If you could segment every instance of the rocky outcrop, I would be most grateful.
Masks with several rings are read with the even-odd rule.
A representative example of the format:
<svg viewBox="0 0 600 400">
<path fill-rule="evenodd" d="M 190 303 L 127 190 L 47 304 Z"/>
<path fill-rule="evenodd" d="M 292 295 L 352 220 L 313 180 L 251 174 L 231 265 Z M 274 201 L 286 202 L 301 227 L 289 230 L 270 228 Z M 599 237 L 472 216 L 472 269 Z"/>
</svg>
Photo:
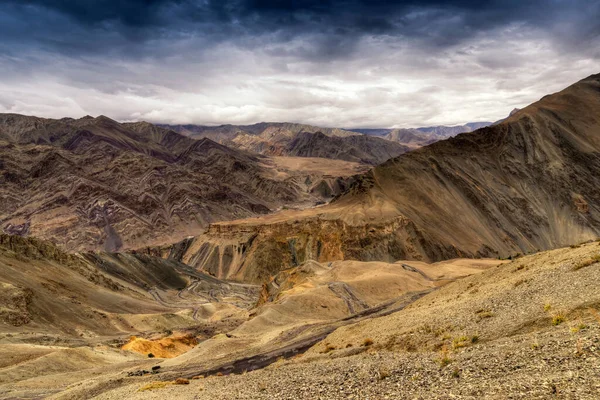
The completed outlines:
<svg viewBox="0 0 600 400">
<path fill-rule="evenodd" d="M 175 259 L 221 279 L 229 279 L 254 283 L 260 283 L 284 269 L 297 266 L 309 260 L 321 262 L 349 259 L 368 261 L 392 261 L 400 259 L 446 259 L 458 257 L 498 257 L 490 248 L 483 247 L 472 252 L 464 252 L 450 245 L 438 245 L 406 218 L 399 217 L 385 222 L 361 225 L 352 225 L 338 219 L 328 220 L 315 218 L 261 225 L 227 224 L 212 224 L 205 234 L 162 248 L 150 248 L 145 250 L 147 253 Z"/>
</svg>

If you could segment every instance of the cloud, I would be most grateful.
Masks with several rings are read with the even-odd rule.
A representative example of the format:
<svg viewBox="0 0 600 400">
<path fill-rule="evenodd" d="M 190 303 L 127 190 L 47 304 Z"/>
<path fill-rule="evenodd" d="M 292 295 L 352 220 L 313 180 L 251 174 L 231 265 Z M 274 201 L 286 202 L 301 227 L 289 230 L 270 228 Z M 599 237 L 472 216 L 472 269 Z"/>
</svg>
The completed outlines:
<svg viewBox="0 0 600 400">
<path fill-rule="evenodd" d="M 597 71 L 600 43 L 600 1 L 561 0 L 507 1 L 413 1 L 305 0 L 289 2 L 260 0 L 95 0 L 5 0 L 0 6 L 0 71 L 4 75 L 0 87 L 0 112 L 18 112 L 53 117 L 105 114 L 120 120 L 146 119 L 155 122 L 215 124 L 267 121 L 290 121 L 342 127 L 398 127 L 461 123 L 477 120 L 492 120 L 504 117 L 512 108 L 522 106 Z"/>
</svg>

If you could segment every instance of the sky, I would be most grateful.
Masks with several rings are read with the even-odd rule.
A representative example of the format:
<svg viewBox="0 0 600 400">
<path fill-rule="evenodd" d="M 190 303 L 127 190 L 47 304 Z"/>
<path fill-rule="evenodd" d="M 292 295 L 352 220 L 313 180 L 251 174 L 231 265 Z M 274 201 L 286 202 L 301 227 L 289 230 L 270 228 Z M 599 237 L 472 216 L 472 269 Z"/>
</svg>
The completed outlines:
<svg viewBox="0 0 600 400">
<path fill-rule="evenodd" d="M 506 117 L 513 108 L 522 107 L 600 70 L 600 0 L 387 1 L 377 0 L 119 0 L 0 0 L 0 111 L 55 118 L 105 115 L 120 121 L 144 120 L 156 123 L 189 124 L 249 124 L 262 121 L 297 122 L 328 127 L 361 128 L 389 128 L 460 124 L 476 121 L 493 121 Z"/>
</svg>

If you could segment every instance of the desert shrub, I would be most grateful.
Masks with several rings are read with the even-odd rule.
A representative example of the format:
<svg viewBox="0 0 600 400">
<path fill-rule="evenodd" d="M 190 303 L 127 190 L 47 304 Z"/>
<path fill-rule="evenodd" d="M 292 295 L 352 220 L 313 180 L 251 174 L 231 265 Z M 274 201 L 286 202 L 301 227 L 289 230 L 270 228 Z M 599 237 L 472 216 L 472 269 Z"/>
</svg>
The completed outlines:
<svg viewBox="0 0 600 400">
<path fill-rule="evenodd" d="M 552 319 L 552 324 L 555 326 L 557 326 L 564 322 L 565 322 L 566 319 L 564 315 L 560 313 L 556 314 L 555 314 Z"/>
<path fill-rule="evenodd" d="M 175 380 L 175 384 L 180 385 L 186 385 L 190 383 L 188 379 L 184 378 L 178 378 Z"/>
<path fill-rule="evenodd" d="M 364 338 L 363 345 L 364 347 L 368 347 L 374 344 L 374 341 L 372 339 L 368 338 L 366 338 L 365 340 Z"/>
</svg>

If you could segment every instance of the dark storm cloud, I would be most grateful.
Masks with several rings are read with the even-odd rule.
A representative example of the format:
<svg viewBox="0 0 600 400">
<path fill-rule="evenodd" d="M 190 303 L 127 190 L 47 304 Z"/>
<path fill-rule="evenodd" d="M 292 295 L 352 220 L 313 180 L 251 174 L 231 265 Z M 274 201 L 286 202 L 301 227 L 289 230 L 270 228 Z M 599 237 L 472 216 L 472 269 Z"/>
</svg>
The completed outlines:
<svg viewBox="0 0 600 400">
<path fill-rule="evenodd" d="M 7 0 L 0 5 L 0 18 L 4 23 L 0 29 L 4 40 L 14 45 L 40 46 L 46 49 L 53 49 L 73 55 L 80 53 L 101 53 L 108 50 L 121 51 L 123 56 L 140 56 L 135 47 L 157 40 L 179 38 L 199 38 L 211 43 L 218 43 L 224 40 L 241 40 L 247 37 L 267 35 L 276 43 L 283 43 L 307 35 L 312 35 L 311 44 L 315 51 L 305 53 L 307 57 L 327 58 L 348 55 L 335 51 L 337 42 L 346 43 L 345 51 L 352 50 L 348 43 L 366 35 L 379 35 L 421 40 L 423 45 L 445 48 L 475 34 L 512 23 L 521 23 L 557 34 L 560 28 L 554 25 L 566 14 L 576 22 L 565 35 L 557 35 L 558 39 L 574 42 L 598 35 L 598 2 L 574 0 L 526 1 L 432 1 L 332 0 L 269 1 L 265 0 L 72 0 Z"/>
</svg>

